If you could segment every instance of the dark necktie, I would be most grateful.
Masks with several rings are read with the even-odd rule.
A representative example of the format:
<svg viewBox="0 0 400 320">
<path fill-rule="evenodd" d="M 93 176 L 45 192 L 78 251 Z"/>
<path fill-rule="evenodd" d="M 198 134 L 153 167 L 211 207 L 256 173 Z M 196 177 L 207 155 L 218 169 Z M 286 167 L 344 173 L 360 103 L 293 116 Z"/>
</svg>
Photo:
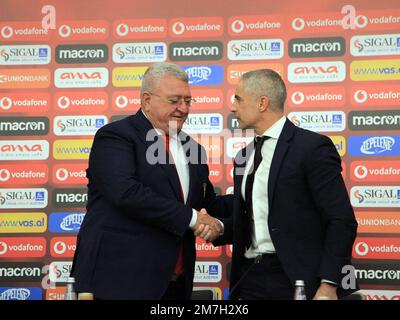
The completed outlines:
<svg viewBox="0 0 400 320">
<path fill-rule="evenodd" d="M 179 253 L 178 260 L 175 267 L 174 272 L 176 277 L 178 277 L 183 271 L 183 245 L 181 245 Z M 166 135 L 166 149 L 170 156 L 171 157 L 173 158 L 172 154 L 170 151 L 170 139 L 169 135 Z M 184 204 L 184 196 L 183 189 L 181 184 L 180 182 L 180 188 L 181 200 Z M 180 181 L 178 171 L 177 173 L 177 169 L 176 172 L 178 176 L 178 180 Z M 176 167 L 173 162 L 172 166 L 173 165 L 176 170 Z"/>
<path fill-rule="evenodd" d="M 255 138 L 255 149 L 253 167 L 252 165 L 251 172 L 247 176 L 245 188 L 245 194 L 246 222 L 244 234 L 245 245 L 248 249 L 252 244 L 252 236 L 254 233 L 254 218 L 252 202 L 252 194 L 255 174 L 262 160 L 262 156 L 261 151 L 264 141 L 270 138 L 266 136 L 260 136 Z"/>
</svg>

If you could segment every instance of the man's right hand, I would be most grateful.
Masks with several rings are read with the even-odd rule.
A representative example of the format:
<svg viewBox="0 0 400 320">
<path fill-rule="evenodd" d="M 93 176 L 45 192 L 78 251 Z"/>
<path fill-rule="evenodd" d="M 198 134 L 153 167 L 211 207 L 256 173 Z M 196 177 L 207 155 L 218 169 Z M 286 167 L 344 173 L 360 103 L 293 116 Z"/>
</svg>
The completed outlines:
<svg viewBox="0 0 400 320">
<path fill-rule="evenodd" d="M 203 238 L 206 242 L 212 241 L 218 237 L 223 234 L 223 228 L 219 220 L 209 215 L 205 209 L 201 209 L 201 210 L 197 212 L 197 219 L 196 223 L 194 227 L 194 235 Z"/>
</svg>

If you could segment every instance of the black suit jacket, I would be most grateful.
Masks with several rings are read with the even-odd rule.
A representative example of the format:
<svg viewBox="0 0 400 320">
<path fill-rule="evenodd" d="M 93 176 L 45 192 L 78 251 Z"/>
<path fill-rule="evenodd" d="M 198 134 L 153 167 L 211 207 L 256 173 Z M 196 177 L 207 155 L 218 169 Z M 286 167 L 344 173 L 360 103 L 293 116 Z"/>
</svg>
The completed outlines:
<svg viewBox="0 0 400 320">
<path fill-rule="evenodd" d="M 356 236 L 357 224 L 341 173 L 341 160 L 334 145 L 328 137 L 297 127 L 287 120 L 278 140 L 272 161 L 269 176 L 264 180 L 268 185 L 268 203 L 269 207 L 268 226 L 272 241 L 283 268 L 293 284 L 298 280 L 305 280 L 307 298 L 313 298 L 322 278 L 341 284 L 342 276 L 342 266 L 351 264 L 352 246 Z M 235 161 L 234 192 L 234 213 L 232 218 L 225 220 L 225 235 L 214 244 L 233 243 L 233 252 L 230 287 L 234 287 L 239 279 L 245 251 L 244 239 L 245 223 L 245 208 L 241 192 L 243 176 L 237 173 L 246 165 L 236 156 Z M 338 295 L 342 296 L 357 290 L 344 291 L 339 286 Z M 250 156 L 249 146 L 241 151 L 246 156 Z M 237 298 L 240 290 L 233 290 L 231 298 Z"/>
<path fill-rule="evenodd" d="M 140 110 L 137 114 L 107 125 L 98 130 L 92 147 L 87 172 L 88 182 L 88 195 L 87 212 L 80 230 L 71 275 L 76 278 L 78 292 L 93 292 L 95 297 L 102 299 L 160 299 L 171 281 L 181 245 L 183 243 L 183 260 L 186 279 L 186 296 L 191 296 L 196 255 L 195 250 L 195 238 L 192 231 L 188 228 L 192 215 L 192 208 L 199 210 L 204 207 L 210 212 L 227 213 L 232 210 L 229 197 L 217 198 L 208 177 L 209 172 L 207 164 L 198 164 L 202 156 L 204 162 L 205 150 L 186 135 L 186 142 L 193 148 L 186 153 L 194 152 L 195 164 L 189 163 L 190 184 L 188 198 L 185 206 L 181 201 L 180 183 L 174 164 L 150 164 L 146 159 L 146 153 L 154 141 L 146 141 L 146 135 L 153 127 Z M 160 143 L 161 153 L 168 158 L 164 143 Z"/>
</svg>

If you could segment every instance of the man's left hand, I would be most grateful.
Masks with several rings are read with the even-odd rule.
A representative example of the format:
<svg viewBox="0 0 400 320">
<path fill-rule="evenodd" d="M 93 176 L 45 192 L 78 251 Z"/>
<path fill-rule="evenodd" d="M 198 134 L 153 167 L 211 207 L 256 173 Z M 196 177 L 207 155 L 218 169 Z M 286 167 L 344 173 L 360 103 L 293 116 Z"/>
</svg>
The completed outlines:
<svg viewBox="0 0 400 320">
<path fill-rule="evenodd" d="M 318 289 L 313 299 L 314 300 L 338 300 L 337 293 L 336 294 L 337 288 L 337 287 L 333 285 L 326 283 L 323 282 Z"/>
</svg>

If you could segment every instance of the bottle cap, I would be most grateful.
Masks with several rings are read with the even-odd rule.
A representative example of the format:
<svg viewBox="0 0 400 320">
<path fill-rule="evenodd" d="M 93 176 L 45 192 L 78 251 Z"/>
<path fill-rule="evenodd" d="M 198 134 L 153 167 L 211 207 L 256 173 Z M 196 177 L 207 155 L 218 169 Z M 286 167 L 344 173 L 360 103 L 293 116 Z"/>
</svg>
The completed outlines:
<svg viewBox="0 0 400 320">
<path fill-rule="evenodd" d="M 85 292 L 83 292 L 78 294 L 78 300 L 94 300 L 94 297 L 93 293 Z"/>
<path fill-rule="evenodd" d="M 303 280 L 296 280 L 295 285 L 296 286 L 304 286 L 305 284 Z"/>
</svg>

